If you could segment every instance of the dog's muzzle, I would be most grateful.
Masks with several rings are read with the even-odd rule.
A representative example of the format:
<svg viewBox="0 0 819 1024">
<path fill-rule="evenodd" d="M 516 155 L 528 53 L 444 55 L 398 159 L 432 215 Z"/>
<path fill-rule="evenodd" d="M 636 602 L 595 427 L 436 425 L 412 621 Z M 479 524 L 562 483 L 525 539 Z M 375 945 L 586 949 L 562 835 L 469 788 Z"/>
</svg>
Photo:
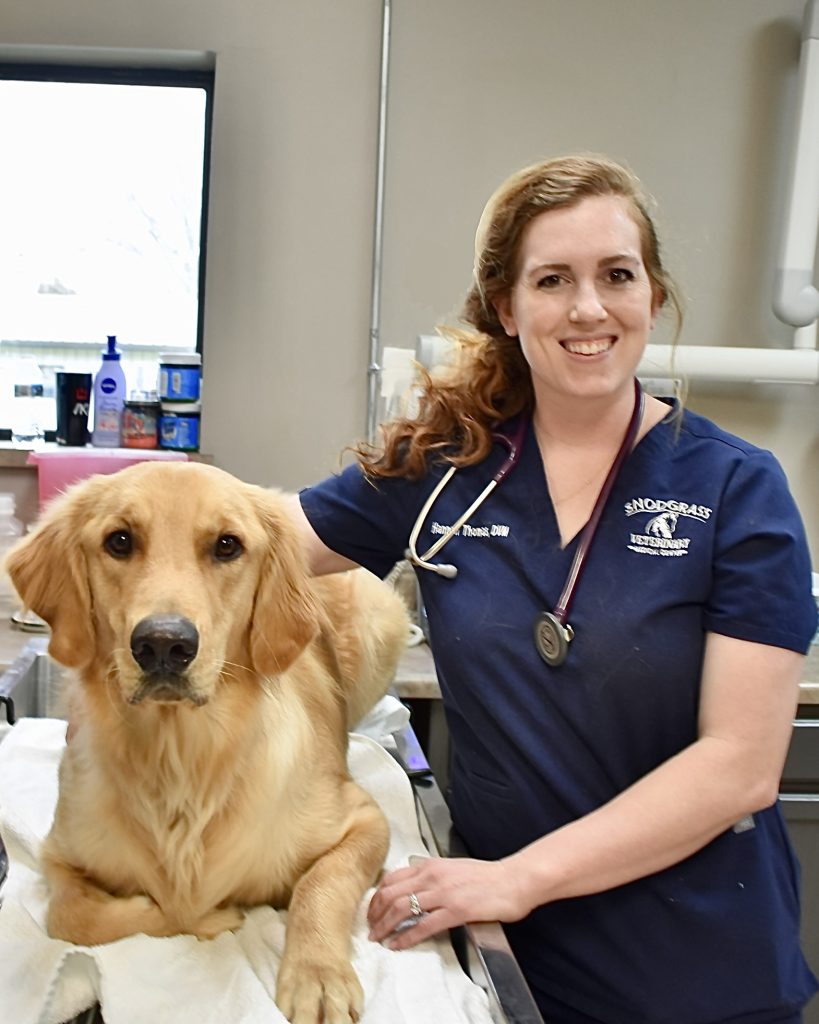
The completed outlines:
<svg viewBox="0 0 819 1024">
<path fill-rule="evenodd" d="M 173 615 L 148 616 L 139 622 L 131 634 L 131 654 L 142 670 L 143 678 L 137 690 L 129 699 L 129 703 L 136 704 L 145 699 L 170 702 L 189 700 L 196 704 L 205 703 L 205 697 L 194 693 L 186 673 L 198 653 L 199 643 L 198 631 L 192 622 L 183 616 Z"/>
</svg>

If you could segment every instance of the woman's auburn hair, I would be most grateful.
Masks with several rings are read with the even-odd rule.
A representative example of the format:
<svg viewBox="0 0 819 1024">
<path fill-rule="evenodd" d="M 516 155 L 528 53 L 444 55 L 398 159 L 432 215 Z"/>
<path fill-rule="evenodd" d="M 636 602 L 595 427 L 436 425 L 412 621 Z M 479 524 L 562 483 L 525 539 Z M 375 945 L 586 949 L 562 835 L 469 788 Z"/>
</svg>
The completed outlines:
<svg viewBox="0 0 819 1024">
<path fill-rule="evenodd" d="M 544 161 L 518 171 L 502 183 L 486 204 L 476 232 L 473 277 L 460 317 L 464 326 L 441 325 L 437 332 L 455 345 L 452 363 L 432 374 L 420 367 L 418 410 L 415 416 L 395 419 L 382 426 L 382 446 L 362 442 L 355 449 L 359 463 L 368 476 L 419 479 L 425 475 L 432 456 L 460 468 L 485 459 L 492 446 L 492 432 L 504 421 L 534 408 L 532 377 L 517 337 L 508 337 L 498 317 L 497 305 L 509 294 L 517 278 L 520 248 L 524 230 L 533 218 L 546 211 L 572 206 L 592 196 L 622 196 L 629 204 L 641 238 L 642 255 L 657 308 L 669 303 L 675 314 L 678 334 L 683 316 L 674 285 L 663 266 L 657 234 L 639 180 L 623 166 L 601 156 L 569 156 Z"/>
</svg>

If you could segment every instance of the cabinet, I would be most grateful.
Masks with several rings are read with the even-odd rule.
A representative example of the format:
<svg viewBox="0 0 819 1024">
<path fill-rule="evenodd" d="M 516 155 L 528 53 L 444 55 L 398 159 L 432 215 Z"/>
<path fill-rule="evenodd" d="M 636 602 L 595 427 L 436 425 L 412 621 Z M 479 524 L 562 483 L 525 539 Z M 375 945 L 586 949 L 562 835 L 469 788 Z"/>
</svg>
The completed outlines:
<svg viewBox="0 0 819 1024">
<path fill-rule="evenodd" d="M 793 734 L 780 788 L 780 799 L 791 837 L 801 864 L 802 898 L 802 937 L 805 954 L 815 974 L 819 977 L 819 705 L 802 704 L 794 727 Z M 805 1009 L 804 1024 L 819 1024 L 819 994 Z"/>
</svg>

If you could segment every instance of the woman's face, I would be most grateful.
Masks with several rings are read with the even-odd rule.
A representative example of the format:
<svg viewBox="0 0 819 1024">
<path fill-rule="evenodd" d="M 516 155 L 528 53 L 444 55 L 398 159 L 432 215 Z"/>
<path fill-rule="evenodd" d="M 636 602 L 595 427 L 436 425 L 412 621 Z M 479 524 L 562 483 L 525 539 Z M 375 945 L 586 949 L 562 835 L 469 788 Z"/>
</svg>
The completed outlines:
<svg viewBox="0 0 819 1024">
<path fill-rule="evenodd" d="M 561 396 L 599 398 L 620 393 L 626 387 L 630 387 L 659 308 L 643 260 L 640 233 L 627 200 L 616 195 L 584 198 L 577 205 L 544 212 L 528 223 L 521 240 L 518 276 L 509 294 L 498 303 L 498 313 L 506 334 L 519 337 L 522 351 L 530 367 L 537 401 Z"/>
</svg>

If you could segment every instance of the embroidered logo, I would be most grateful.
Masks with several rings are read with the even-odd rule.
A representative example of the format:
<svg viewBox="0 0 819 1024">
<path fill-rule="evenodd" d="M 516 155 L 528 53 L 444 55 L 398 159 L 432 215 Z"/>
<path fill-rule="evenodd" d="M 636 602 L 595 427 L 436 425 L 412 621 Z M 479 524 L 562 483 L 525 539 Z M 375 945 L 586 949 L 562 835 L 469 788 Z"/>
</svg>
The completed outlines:
<svg viewBox="0 0 819 1024">
<path fill-rule="evenodd" d="M 678 535 L 678 528 L 682 525 L 679 533 L 687 532 L 688 521 L 692 520 L 701 524 L 709 519 L 713 510 L 706 506 L 670 499 L 658 499 L 642 497 L 633 499 L 625 503 L 624 510 L 627 517 L 648 513 L 652 514 L 640 532 L 630 532 L 628 549 L 638 553 L 659 556 L 681 557 L 689 553 L 691 537 Z"/>
<path fill-rule="evenodd" d="M 678 513 L 667 511 L 649 520 L 645 528 L 645 534 L 672 539 L 678 518 Z"/>
</svg>

